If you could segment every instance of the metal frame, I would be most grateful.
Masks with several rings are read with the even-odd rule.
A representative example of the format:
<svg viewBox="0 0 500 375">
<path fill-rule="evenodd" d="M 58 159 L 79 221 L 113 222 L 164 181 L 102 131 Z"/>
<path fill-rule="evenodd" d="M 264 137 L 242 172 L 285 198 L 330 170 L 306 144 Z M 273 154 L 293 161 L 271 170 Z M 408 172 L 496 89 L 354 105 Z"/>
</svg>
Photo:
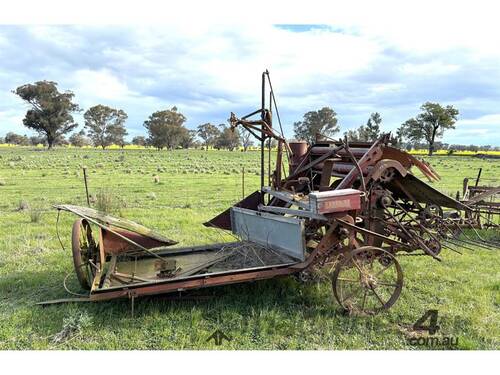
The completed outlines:
<svg viewBox="0 0 500 375">
<path fill-rule="evenodd" d="M 300 244 L 291 239 L 287 245 L 300 247 L 303 258 L 294 262 L 201 273 L 216 258 L 179 272 L 175 271 L 175 262 L 165 259 L 179 255 L 213 250 L 221 244 L 183 248 L 170 248 L 175 242 L 134 223 L 106 216 L 88 209 L 65 205 L 55 207 L 76 214 L 99 228 L 99 265 L 92 265 L 96 270 L 90 294 L 86 301 L 98 301 L 127 297 L 133 299 L 139 296 L 183 291 L 193 289 L 266 279 L 300 273 L 305 274 L 330 263 L 334 263 L 336 276 L 350 267 L 357 267 L 360 274 L 360 286 L 366 295 L 369 291 L 375 292 L 377 275 L 359 266 L 358 262 L 376 262 L 395 266 L 398 270 L 397 285 L 388 302 L 372 311 L 365 311 L 365 300 L 360 307 L 363 312 L 373 313 L 390 307 L 399 296 L 402 286 L 402 273 L 396 255 L 418 251 L 437 260 L 442 247 L 453 249 L 452 244 L 458 242 L 495 246 L 494 241 L 483 239 L 476 230 L 477 237 L 470 238 L 461 230 L 465 226 L 475 231 L 477 223 L 471 215 L 472 210 L 467 204 L 446 196 L 411 174 L 410 169 L 415 166 L 431 181 L 441 179 L 429 164 L 389 145 L 389 133 L 371 143 L 336 141 L 319 135 L 316 143 L 305 148 L 298 144 L 292 149 L 286 141 L 282 129 L 280 134 L 273 129 L 272 110 L 273 103 L 281 126 L 278 110 L 268 71 L 262 73 L 261 108 L 239 118 L 232 112 L 229 121 L 233 130 L 240 126 L 250 132 L 260 143 L 260 191 L 251 194 L 235 205 L 232 211 L 251 216 L 256 229 L 262 225 L 279 226 L 284 223 L 295 225 L 302 240 Z M 136 275 L 127 275 L 134 283 L 123 285 L 100 287 L 101 275 L 106 275 L 104 282 L 113 276 L 122 277 L 114 271 L 120 251 L 140 261 L 149 258 L 158 258 L 160 271 L 169 274 L 166 278 L 149 279 Z M 268 181 L 271 186 L 265 186 L 265 141 L 272 139 L 279 141 L 275 169 L 271 176 L 270 153 L 268 157 Z M 231 208 L 205 224 L 239 233 L 236 217 L 231 219 Z M 319 211 L 310 205 L 318 197 L 326 207 L 342 207 L 337 212 L 326 210 Z M 469 204 L 479 204 L 484 198 L 498 193 L 498 188 L 490 193 L 482 193 L 469 200 Z M 337 294 L 341 277 L 333 280 L 334 294 L 342 307 L 350 305 Z M 275 245 L 273 241 L 266 242 L 255 229 L 249 239 L 257 243 Z M 334 201 L 341 192 L 360 195 L 345 200 L 341 206 Z M 289 177 L 282 178 L 282 171 L 286 171 L 281 154 L 287 152 Z M 457 210 L 456 216 L 445 217 L 442 207 Z M 266 103 L 267 82 L 269 86 L 269 103 Z M 105 261 L 111 256 L 106 274 Z M 466 212 L 465 219 L 460 217 L 459 212 Z"/>
</svg>

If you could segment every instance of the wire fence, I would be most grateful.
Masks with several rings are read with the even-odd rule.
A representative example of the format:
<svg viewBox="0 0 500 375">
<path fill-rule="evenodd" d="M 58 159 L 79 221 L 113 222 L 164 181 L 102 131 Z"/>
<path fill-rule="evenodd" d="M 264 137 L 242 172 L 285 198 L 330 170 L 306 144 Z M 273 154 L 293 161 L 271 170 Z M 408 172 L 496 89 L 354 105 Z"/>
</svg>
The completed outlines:
<svg viewBox="0 0 500 375">
<path fill-rule="evenodd" d="M 0 212 L 12 212 L 18 210 L 23 210 L 23 206 L 35 207 L 40 210 L 50 210 L 52 205 L 61 203 L 80 205 L 87 205 L 89 201 L 91 206 L 99 208 L 100 200 L 113 199 L 124 208 L 130 209 L 143 208 L 191 208 L 196 209 L 208 208 L 212 209 L 226 207 L 239 201 L 245 196 L 254 191 L 259 189 L 260 183 L 259 177 L 253 173 L 247 173 L 243 167 L 239 173 L 223 174 L 189 174 L 173 175 L 164 173 L 125 175 L 121 173 L 87 172 L 88 202 L 83 171 L 78 171 L 68 174 L 54 172 L 50 173 L 41 172 L 35 175 L 24 175 L 20 174 L 2 177 L 0 189 Z"/>
</svg>

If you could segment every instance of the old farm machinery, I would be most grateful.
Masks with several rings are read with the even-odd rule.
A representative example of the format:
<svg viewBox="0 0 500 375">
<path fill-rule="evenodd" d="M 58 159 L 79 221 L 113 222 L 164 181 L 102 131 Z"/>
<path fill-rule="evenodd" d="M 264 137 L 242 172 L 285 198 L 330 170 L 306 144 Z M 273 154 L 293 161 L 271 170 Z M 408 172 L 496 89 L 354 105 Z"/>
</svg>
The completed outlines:
<svg viewBox="0 0 500 375">
<path fill-rule="evenodd" d="M 490 178 L 481 180 L 482 168 L 480 168 L 475 179 L 468 178 L 464 178 L 463 185 L 462 197 L 461 201 L 469 207 L 470 207 L 471 211 L 467 213 L 467 218 L 474 224 L 487 228 L 494 227 L 498 227 L 499 222 L 498 218 L 500 215 L 500 192 L 499 179 L 494 179 Z M 457 199 L 460 199 L 460 193 L 457 191 Z"/>
<path fill-rule="evenodd" d="M 397 255 L 426 255 L 438 261 L 443 247 L 455 250 L 464 224 L 464 214 L 471 211 L 466 204 L 441 193 L 412 174 L 410 170 L 416 170 L 430 181 L 438 180 L 439 176 L 430 165 L 390 145 L 388 134 L 372 143 L 350 143 L 319 136 L 317 142 L 311 145 L 301 142 L 287 142 L 282 132 L 273 127 L 273 108 L 281 130 L 280 118 L 267 70 L 262 75 L 262 101 L 260 109 L 240 118 L 231 113 L 230 122 L 232 128 L 243 127 L 260 141 L 261 163 L 260 188 L 204 225 L 230 231 L 240 239 L 234 242 L 188 247 L 175 247 L 176 242 L 133 222 L 109 216 L 89 208 L 66 205 L 55 206 L 58 210 L 67 211 L 79 216 L 73 227 L 72 247 L 75 270 L 82 287 L 89 290 L 88 295 L 77 300 L 96 301 L 158 294 L 265 279 L 295 274 L 301 277 L 322 272 L 329 275 L 335 298 L 344 309 L 354 312 L 373 314 L 389 308 L 397 301 L 403 286 L 403 273 Z M 276 164 L 271 168 L 271 150 L 265 146 L 271 140 L 277 141 Z"/>
</svg>

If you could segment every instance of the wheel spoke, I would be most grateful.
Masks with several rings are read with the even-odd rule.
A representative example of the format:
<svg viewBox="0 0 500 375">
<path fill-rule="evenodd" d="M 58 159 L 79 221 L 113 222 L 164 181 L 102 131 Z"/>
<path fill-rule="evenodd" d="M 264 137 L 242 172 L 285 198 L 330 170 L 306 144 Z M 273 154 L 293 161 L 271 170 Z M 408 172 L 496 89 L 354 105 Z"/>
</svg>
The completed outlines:
<svg viewBox="0 0 500 375">
<path fill-rule="evenodd" d="M 391 264 L 388 265 L 383 268 L 374 275 L 376 277 L 377 277 L 387 270 L 388 269 L 389 269 L 392 264 L 392 261 Z"/>
<path fill-rule="evenodd" d="M 385 303 L 378 294 L 372 286 L 370 286 L 370 288 L 375 296 L 381 304 L 383 308 L 385 305 Z"/>
<path fill-rule="evenodd" d="M 363 311 L 364 311 L 365 301 L 366 303 L 367 290 L 365 289 L 363 296 L 362 304 L 361 309 Z"/>
<path fill-rule="evenodd" d="M 362 275 L 364 272 L 360 267 L 354 258 L 352 258 L 352 261 L 355 266 Z"/>
<path fill-rule="evenodd" d="M 381 282 L 377 281 L 377 285 L 387 286 L 396 287 L 394 288 L 398 287 L 398 284 L 394 284 L 386 282 Z"/>
<path fill-rule="evenodd" d="M 356 289 L 346 297 L 344 298 L 342 298 L 342 303 L 343 303 L 355 296 L 359 290 L 359 289 L 360 288 Z"/>
<path fill-rule="evenodd" d="M 348 282 L 359 283 L 359 280 L 352 279 L 340 278 L 340 277 L 336 279 L 338 280 Z"/>
<path fill-rule="evenodd" d="M 399 264 L 393 254 L 381 248 L 371 246 L 367 246 L 356 249 L 353 249 L 349 258 L 338 264 L 335 272 L 336 276 L 333 281 L 334 294 L 340 305 L 345 309 L 370 314 L 375 314 L 387 308 L 394 303 L 399 295 L 398 291 L 400 290 L 402 276 Z M 384 278 L 378 281 L 379 276 L 383 275 L 388 269 L 392 269 L 386 273 Z M 392 276 L 393 270 L 396 273 L 397 279 Z M 370 298 L 375 299 L 375 302 L 371 302 Z M 385 265 L 385 259 L 389 264 Z M 374 262 L 381 263 L 379 265 Z"/>
<path fill-rule="evenodd" d="M 88 247 L 89 243 L 88 242 L 88 237 L 86 228 L 82 226 L 80 234 L 80 246 L 83 247 Z"/>
</svg>

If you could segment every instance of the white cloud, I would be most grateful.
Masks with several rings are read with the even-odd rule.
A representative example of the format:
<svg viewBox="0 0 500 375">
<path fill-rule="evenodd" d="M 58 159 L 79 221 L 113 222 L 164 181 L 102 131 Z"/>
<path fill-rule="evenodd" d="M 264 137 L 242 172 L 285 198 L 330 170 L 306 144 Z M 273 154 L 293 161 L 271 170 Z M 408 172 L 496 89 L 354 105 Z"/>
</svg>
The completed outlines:
<svg viewBox="0 0 500 375">
<path fill-rule="evenodd" d="M 2 129 L 2 133 L 6 133 L 12 131 L 18 133 L 24 134 L 25 133 L 29 133 L 26 128 L 21 128 L 22 121 L 23 117 L 23 114 L 16 110 L 7 110 L 5 111 L 0 111 L 0 129 Z"/>
<path fill-rule="evenodd" d="M 456 128 L 453 132 L 456 143 L 475 144 L 479 143 L 493 145 L 500 145 L 500 113 L 496 113 L 477 117 L 475 118 L 467 118 L 458 120 L 456 124 Z"/>
<path fill-rule="evenodd" d="M 8 41 L 7 37 L 1 34 L 0 35 L 0 47 L 5 47 L 9 44 Z"/>
<path fill-rule="evenodd" d="M 405 85 L 401 83 L 384 83 L 380 84 L 376 84 L 371 86 L 370 89 L 372 92 L 377 93 L 391 92 L 395 92 L 399 91 L 405 87 Z"/>
<path fill-rule="evenodd" d="M 36 39 L 42 42 L 48 43 L 62 48 L 69 49 L 74 49 L 78 48 L 79 44 L 82 43 L 82 39 L 79 35 L 74 33 L 68 32 L 63 28 L 56 26 L 44 25 L 28 26 L 27 31 Z"/>
<path fill-rule="evenodd" d="M 416 64 L 417 63 L 408 63 L 404 64 L 399 68 L 402 74 L 415 75 L 419 76 L 438 75 L 444 75 L 456 72 L 460 69 L 460 66 L 456 64 L 448 64 L 438 61 L 433 62 Z"/>
<path fill-rule="evenodd" d="M 100 103 L 123 109 L 129 114 L 128 126 L 132 135 L 142 131 L 141 123 L 152 111 L 176 105 L 188 117 L 188 126 L 193 127 L 205 121 L 224 122 L 230 111 L 246 113 L 260 106 L 260 74 L 266 67 L 270 70 L 287 135 L 292 135 L 292 122 L 299 120 L 304 112 L 329 105 L 338 112 L 342 130 L 364 123 L 371 112 L 378 111 L 382 113 L 384 130 L 390 130 L 418 113 L 420 104 L 428 100 L 456 105 L 462 116 L 457 131 L 445 132 L 445 141 L 453 142 L 454 137 L 462 136 L 460 129 L 475 124 L 481 129 L 491 129 L 500 99 L 500 57 L 496 42 L 500 35 L 500 25 L 489 23 L 491 16 L 487 13 L 481 21 L 473 17 L 478 13 L 469 7 L 454 6 L 452 15 L 445 6 L 424 1 L 413 5 L 394 3 L 389 13 L 386 2 L 371 4 L 346 3 L 328 16 L 332 26 L 297 32 L 264 24 L 212 25 L 197 21 L 186 25 L 148 25 L 111 27 L 95 26 L 43 26 L 0 29 L 0 45 L 7 43 L 0 51 L 0 90 L 5 93 L 23 83 L 44 79 L 57 80 L 60 90 L 71 89 L 76 95 L 75 100 L 84 108 Z M 14 109 L 11 102 L 0 101 L 0 111 Z M 25 107 L 16 99 L 15 111 L 22 117 Z M 481 133 L 473 142 L 488 143 L 490 139 Z M 5 133 L 4 123 L 0 123 L 0 133 Z"/>
<path fill-rule="evenodd" d="M 95 70 L 81 69 L 75 72 L 73 79 L 74 83 L 73 90 L 83 101 L 87 102 L 103 100 L 110 100 L 115 102 L 126 99 L 134 95 L 133 91 L 130 91 L 125 82 L 116 77 L 113 73 L 106 69 Z"/>
<path fill-rule="evenodd" d="M 498 114 L 492 114 L 481 116 L 477 118 L 471 119 L 464 119 L 457 121 L 457 125 L 464 125 L 468 126 L 473 125 L 495 125 L 497 126 L 499 131 L 500 131 L 500 113 L 496 113 Z"/>
</svg>

